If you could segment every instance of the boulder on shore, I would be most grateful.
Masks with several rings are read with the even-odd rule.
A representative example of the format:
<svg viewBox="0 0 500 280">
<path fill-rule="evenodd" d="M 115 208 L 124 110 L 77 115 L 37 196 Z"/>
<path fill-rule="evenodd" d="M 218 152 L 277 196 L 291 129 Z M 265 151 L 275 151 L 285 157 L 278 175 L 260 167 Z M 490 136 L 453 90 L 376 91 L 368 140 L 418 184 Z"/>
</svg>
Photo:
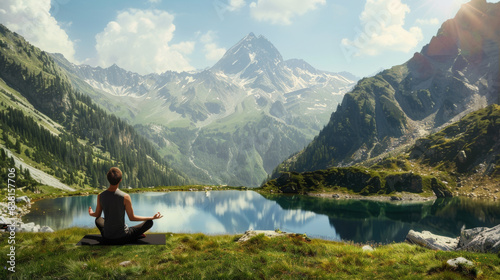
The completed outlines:
<svg viewBox="0 0 500 280">
<path fill-rule="evenodd" d="M 406 241 L 412 244 L 420 245 L 420 246 L 435 250 L 452 251 L 456 249 L 458 244 L 458 238 L 453 238 L 436 235 L 428 231 L 418 232 L 410 230 L 406 237 Z"/>
<path fill-rule="evenodd" d="M 482 227 L 465 230 L 462 230 L 457 250 L 464 250 L 477 252 L 492 253 L 496 253 L 500 252 L 500 224 L 492 228 L 488 228 Z"/>
<path fill-rule="evenodd" d="M 466 230 L 462 230 L 461 235 L 456 238 L 452 238 L 436 235 L 429 232 L 428 231 L 418 232 L 410 230 L 406 237 L 406 241 L 412 244 L 416 244 L 430 249 L 448 251 L 461 250 L 486 253 L 500 253 L 500 224 L 492 228 L 480 227 Z"/>
<path fill-rule="evenodd" d="M 25 196 L 19 196 L 21 197 L 16 197 L 15 200 L 16 203 L 23 202 L 27 204 L 30 204 L 31 201 L 29 197 Z"/>
</svg>

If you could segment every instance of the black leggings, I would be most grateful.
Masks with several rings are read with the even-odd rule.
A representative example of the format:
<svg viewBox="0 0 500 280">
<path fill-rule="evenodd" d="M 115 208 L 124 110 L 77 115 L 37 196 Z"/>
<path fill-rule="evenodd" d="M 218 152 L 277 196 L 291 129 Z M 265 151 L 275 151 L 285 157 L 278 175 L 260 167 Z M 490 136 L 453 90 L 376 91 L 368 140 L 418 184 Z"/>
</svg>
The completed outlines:
<svg viewBox="0 0 500 280">
<path fill-rule="evenodd" d="M 136 240 L 140 238 L 143 233 L 150 229 L 153 225 L 153 221 L 151 220 L 144 221 L 144 222 L 135 226 L 131 227 L 129 227 L 126 236 L 125 236 L 121 238 L 113 239 L 109 239 L 105 238 L 103 233 L 104 227 L 104 218 L 100 217 L 96 218 L 95 223 L 97 227 L 101 233 L 101 235 L 106 243 L 119 244 L 123 244 L 136 241 Z"/>
</svg>

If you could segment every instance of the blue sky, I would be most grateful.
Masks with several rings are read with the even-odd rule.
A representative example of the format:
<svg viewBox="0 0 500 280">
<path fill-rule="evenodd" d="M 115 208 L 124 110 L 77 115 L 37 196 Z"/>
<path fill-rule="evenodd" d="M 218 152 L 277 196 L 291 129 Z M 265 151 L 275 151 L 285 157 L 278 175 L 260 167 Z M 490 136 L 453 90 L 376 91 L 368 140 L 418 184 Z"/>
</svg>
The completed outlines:
<svg viewBox="0 0 500 280">
<path fill-rule="evenodd" d="M 453 17 L 465 0 L 353 0 L 349 1 L 327 0 L 198 0 L 188 1 L 166 0 L 114 0 L 110 1 L 86 0 L 3 0 L 0 4 L 0 22 L 46 51 L 63 53 L 72 62 L 107 67 L 114 63 L 128 70 L 143 74 L 170 70 L 185 71 L 210 67 L 233 45 L 250 32 L 263 35 L 273 43 L 285 59 L 302 58 L 318 69 L 335 72 L 346 71 L 362 77 L 392 66 L 403 63 L 430 41 L 445 20 Z"/>
</svg>

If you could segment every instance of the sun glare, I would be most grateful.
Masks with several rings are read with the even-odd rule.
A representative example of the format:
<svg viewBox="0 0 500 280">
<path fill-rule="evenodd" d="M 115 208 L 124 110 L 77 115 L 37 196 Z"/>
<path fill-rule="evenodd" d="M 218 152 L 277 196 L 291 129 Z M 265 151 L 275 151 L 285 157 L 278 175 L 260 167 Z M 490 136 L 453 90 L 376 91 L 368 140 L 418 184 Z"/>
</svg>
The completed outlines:
<svg viewBox="0 0 500 280">
<path fill-rule="evenodd" d="M 453 18 L 456 13 L 460 8 L 465 3 L 469 2 L 469 0 L 440 0 L 438 1 L 434 0 L 426 0 L 422 1 L 421 8 L 428 11 L 425 13 L 431 14 L 434 16 L 438 16 L 443 17 L 443 19 Z"/>
</svg>

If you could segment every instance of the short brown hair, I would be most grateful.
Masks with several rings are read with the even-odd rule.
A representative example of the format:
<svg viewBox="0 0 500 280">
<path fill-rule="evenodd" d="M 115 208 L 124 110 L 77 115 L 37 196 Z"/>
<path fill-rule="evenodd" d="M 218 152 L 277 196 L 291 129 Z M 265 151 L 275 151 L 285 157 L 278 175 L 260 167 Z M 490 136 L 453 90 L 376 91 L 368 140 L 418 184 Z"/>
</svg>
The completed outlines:
<svg viewBox="0 0 500 280">
<path fill-rule="evenodd" d="M 108 171 L 107 176 L 108 181 L 111 185 L 115 185 L 119 184 L 122 178 L 122 173 L 120 169 L 116 167 L 113 167 Z"/>
</svg>

